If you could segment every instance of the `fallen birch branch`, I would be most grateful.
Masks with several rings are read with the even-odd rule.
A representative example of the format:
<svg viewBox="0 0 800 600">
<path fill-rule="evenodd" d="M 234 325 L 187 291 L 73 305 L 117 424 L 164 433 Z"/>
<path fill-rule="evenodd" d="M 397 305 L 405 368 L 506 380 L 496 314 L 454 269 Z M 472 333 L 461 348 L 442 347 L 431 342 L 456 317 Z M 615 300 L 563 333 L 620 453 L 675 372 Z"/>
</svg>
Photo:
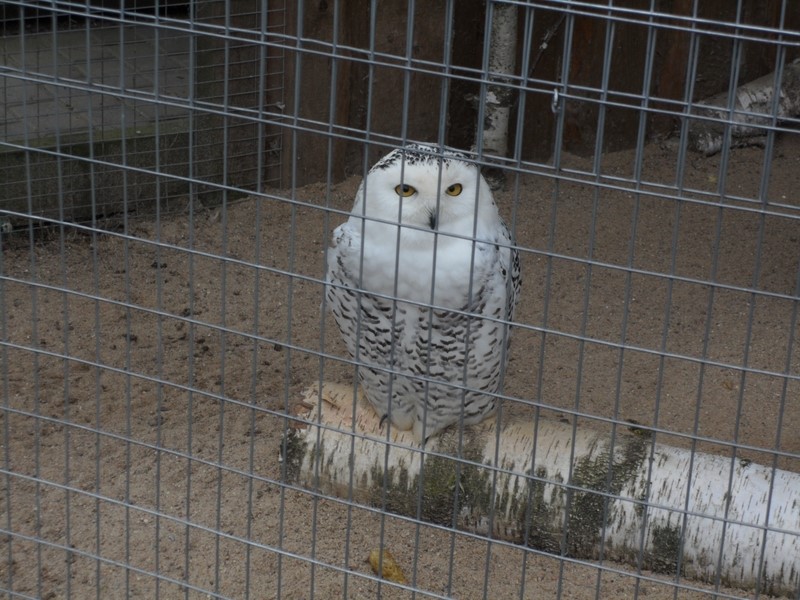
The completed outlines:
<svg viewBox="0 0 800 600">
<path fill-rule="evenodd" d="M 769 594 L 795 593 L 800 583 L 800 475 L 739 460 L 733 465 L 727 458 L 655 444 L 643 430 L 616 436 L 612 450 L 610 437 L 582 427 L 574 433 L 571 425 L 543 419 L 536 424 L 517 421 L 504 426 L 498 438 L 494 419 L 465 430 L 460 454 L 454 427 L 429 442 L 424 453 L 406 432 L 390 431 L 389 443 L 372 408 L 360 395 L 353 420 L 353 387 L 325 384 L 320 394 L 315 386 L 308 390 L 286 442 L 285 461 L 289 480 L 311 489 L 424 520 L 522 544 L 552 553 L 591 559 L 610 559 L 674 575 L 679 565 L 682 576 L 734 586 L 756 588 Z"/>
<path fill-rule="evenodd" d="M 695 105 L 694 115 L 711 118 L 709 120 L 693 120 L 689 132 L 690 148 L 709 156 L 721 151 L 725 140 L 725 129 L 731 122 L 730 146 L 762 145 L 766 134 L 766 128 L 772 125 L 772 117 L 775 76 L 774 72 L 736 88 L 732 115 L 728 110 L 729 101 L 727 92 L 716 95 Z M 800 59 L 796 59 L 785 67 L 781 76 L 781 84 L 777 110 L 777 119 L 791 118 L 800 116 Z"/>
</svg>

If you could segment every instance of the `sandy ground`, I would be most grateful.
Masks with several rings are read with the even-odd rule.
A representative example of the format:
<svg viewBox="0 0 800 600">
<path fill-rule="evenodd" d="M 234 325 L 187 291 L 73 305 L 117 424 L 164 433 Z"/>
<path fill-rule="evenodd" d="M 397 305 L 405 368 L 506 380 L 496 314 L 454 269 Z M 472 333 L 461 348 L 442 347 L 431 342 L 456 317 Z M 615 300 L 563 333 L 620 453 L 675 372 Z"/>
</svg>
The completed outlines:
<svg viewBox="0 0 800 600">
<path fill-rule="evenodd" d="M 350 210 L 358 178 L 330 188 L 316 184 L 296 191 L 296 203 L 285 202 L 286 193 L 153 219 L 142 217 L 102 234 L 71 227 L 38 232 L 32 241 L 24 231 L 3 238 L 1 304 L 3 412 L 0 523 L 11 534 L 0 541 L 0 588 L 41 598 L 208 598 L 376 598 L 379 588 L 365 559 L 383 540 L 424 597 L 489 598 L 711 598 L 711 585 L 665 577 L 613 563 L 582 563 L 407 521 L 283 485 L 279 449 L 287 411 L 302 389 L 320 379 L 351 382 L 353 370 L 335 359 L 345 353 L 329 318 L 321 328 L 321 275 L 329 231 L 345 217 L 322 209 Z M 800 374 L 800 351 L 789 351 L 798 282 L 800 138 L 779 138 L 769 178 L 763 178 L 761 149 L 734 150 L 727 168 L 726 193 L 756 199 L 763 184 L 772 205 L 768 214 L 635 194 L 579 182 L 525 174 L 497 196 L 503 213 L 514 226 L 522 252 L 524 284 L 507 383 L 504 415 L 524 419 L 535 401 L 546 418 L 580 420 L 582 426 L 605 427 L 594 415 L 656 427 L 659 442 L 685 446 L 697 435 L 696 449 L 731 455 L 731 441 L 747 447 L 736 455 L 800 472 L 800 385 L 774 373 Z M 689 155 L 682 184 L 710 194 L 686 193 L 714 203 L 720 180 L 720 159 Z M 648 146 L 642 179 L 670 187 L 677 183 L 674 147 Z M 634 155 L 628 152 L 604 157 L 602 184 L 622 185 L 634 175 Z M 412 598 L 412 593 L 382 585 L 382 598 Z M 591 163 L 567 156 L 568 166 L 588 170 Z M 720 588 L 725 597 L 749 597 L 748 591 Z M 729 207 L 758 208 L 751 203 L 730 201 Z M 626 351 L 593 340 L 635 346 Z M 632 265 L 633 274 L 615 267 Z"/>
</svg>

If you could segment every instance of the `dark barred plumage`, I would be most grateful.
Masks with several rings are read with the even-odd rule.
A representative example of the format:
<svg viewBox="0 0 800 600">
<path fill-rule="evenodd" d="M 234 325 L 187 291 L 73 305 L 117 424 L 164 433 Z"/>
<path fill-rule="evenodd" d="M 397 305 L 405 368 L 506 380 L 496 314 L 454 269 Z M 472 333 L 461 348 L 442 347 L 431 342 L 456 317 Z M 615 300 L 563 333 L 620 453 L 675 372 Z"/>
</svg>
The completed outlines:
<svg viewBox="0 0 800 600">
<path fill-rule="evenodd" d="M 420 144 L 409 144 L 403 148 L 394 150 L 383 157 L 371 168 L 370 172 L 377 170 L 385 170 L 389 168 L 398 166 L 403 163 L 407 166 L 417 166 L 422 165 L 433 166 L 437 165 L 440 161 L 446 164 L 455 161 L 461 162 L 470 160 L 470 154 L 449 149 L 440 152 L 437 148 Z"/>
</svg>

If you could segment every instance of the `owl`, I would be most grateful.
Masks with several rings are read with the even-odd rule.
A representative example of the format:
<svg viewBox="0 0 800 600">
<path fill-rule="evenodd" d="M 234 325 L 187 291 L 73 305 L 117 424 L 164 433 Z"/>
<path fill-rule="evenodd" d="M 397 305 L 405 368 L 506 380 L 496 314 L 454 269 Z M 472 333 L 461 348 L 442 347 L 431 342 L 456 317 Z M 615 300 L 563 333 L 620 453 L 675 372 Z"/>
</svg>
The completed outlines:
<svg viewBox="0 0 800 600">
<path fill-rule="evenodd" d="M 484 178 L 466 154 L 416 143 L 390 152 L 373 166 L 358 189 L 350 218 L 334 230 L 327 256 L 326 299 L 348 350 L 357 366 L 362 389 L 379 416 L 401 430 L 410 430 L 420 444 L 454 423 L 475 424 L 495 412 L 507 359 L 510 326 L 521 285 L 518 253 Z"/>
</svg>

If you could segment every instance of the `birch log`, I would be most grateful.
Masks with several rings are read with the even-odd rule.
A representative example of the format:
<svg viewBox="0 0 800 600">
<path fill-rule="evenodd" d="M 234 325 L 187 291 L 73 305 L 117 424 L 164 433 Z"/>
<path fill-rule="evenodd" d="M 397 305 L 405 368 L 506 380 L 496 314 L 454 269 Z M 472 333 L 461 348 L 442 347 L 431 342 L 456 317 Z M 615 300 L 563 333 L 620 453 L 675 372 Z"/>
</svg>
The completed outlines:
<svg viewBox="0 0 800 600">
<path fill-rule="evenodd" d="M 498 436 L 494 419 L 465 430 L 461 447 L 454 427 L 429 441 L 423 453 L 408 433 L 381 429 L 376 415 L 361 394 L 354 403 L 353 387 L 324 384 L 321 394 L 316 387 L 307 390 L 298 410 L 296 427 L 289 432 L 284 446 L 287 475 L 293 483 L 389 511 L 506 540 L 558 554 L 591 559 L 601 557 L 674 575 L 679 567 L 682 576 L 739 587 L 759 588 L 762 593 L 795 594 L 800 584 L 800 475 L 750 463 L 656 444 L 642 431 L 617 435 L 614 441 L 600 432 L 578 428 L 573 438 L 573 426 L 543 419 L 536 424 L 516 421 L 505 425 Z"/>
<path fill-rule="evenodd" d="M 728 109 L 728 93 L 723 93 L 712 97 L 696 105 L 695 114 L 704 117 L 710 117 L 711 120 L 694 120 L 690 128 L 689 139 L 691 148 L 708 156 L 715 154 L 721 150 L 724 143 L 726 125 L 732 121 L 730 141 L 731 146 L 754 145 L 762 143 L 766 134 L 766 128 L 772 124 L 772 115 L 774 94 L 775 72 L 745 84 L 736 89 L 732 115 Z M 796 59 L 785 67 L 781 75 L 777 112 L 778 120 L 800 116 L 800 59 Z"/>
</svg>

